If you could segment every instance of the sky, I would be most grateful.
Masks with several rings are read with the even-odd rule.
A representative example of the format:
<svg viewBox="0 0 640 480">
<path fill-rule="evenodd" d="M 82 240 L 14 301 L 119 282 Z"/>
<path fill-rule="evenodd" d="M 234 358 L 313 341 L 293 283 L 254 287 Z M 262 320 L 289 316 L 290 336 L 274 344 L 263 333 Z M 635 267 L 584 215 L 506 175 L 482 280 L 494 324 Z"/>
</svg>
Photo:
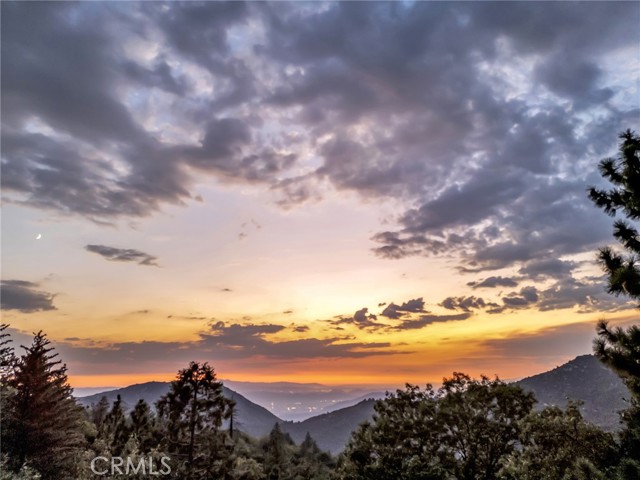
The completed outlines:
<svg viewBox="0 0 640 480">
<path fill-rule="evenodd" d="M 243 381 L 289 381 L 349 385 L 396 386 L 436 382 L 455 371 L 514 379 L 544 371 L 590 351 L 596 321 L 603 318 L 622 326 L 637 320 L 636 304 L 606 294 L 606 281 L 595 260 L 597 247 L 612 243 L 612 219 L 592 205 L 585 192 L 589 185 L 607 187 L 597 170 L 598 160 L 616 154 L 619 132 L 640 126 L 640 2 L 451 2 L 255 2 L 1 2 L 2 316 L 17 343 L 27 344 L 33 331 L 45 331 L 66 363 L 73 387 L 121 386 L 152 380 L 169 380 L 191 360 L 210 361 L 220 377 Z"/>
</svg>

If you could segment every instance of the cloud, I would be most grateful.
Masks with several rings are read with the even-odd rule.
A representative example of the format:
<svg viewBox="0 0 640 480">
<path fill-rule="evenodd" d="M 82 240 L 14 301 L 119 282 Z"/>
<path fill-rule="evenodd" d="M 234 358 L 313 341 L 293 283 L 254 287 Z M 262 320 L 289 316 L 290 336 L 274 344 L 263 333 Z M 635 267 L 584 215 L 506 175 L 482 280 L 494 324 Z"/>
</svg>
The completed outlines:
<svg viewBox="0 0 640 480">
<path fill-rule="evenodd" d="M 393 327 L 396 330 L 407 330 L 420 329 L 433 323 L 457 321 L 465 320 L 471 317 L 473 313 L 467 312 L 453 315 L 443 315 L 431 314 L 421 315 L 416 319 L 409 319 L 403 320 L 400 324 Z"/>
<path fill-rule="evenodd" d="M 53 303 L 54 295 L 38 289 L 39 284 L 32 282 L 20 280 L 4 280 L 0 282 L 1 291 L 0 296 L 2 310 L 16 310 L 25 313 L 32 313 L 41 311 L 57 310 Z"/>
<path fill-rule="evenodd" d="M 412 299 L 403 303 L 399 306 L 392 302 L 388 304 L 382 312 L 381 315 L 391 319 L 395 319 L 399 318 L 408 313 L 414 313 L 425 312 L 424 307 L 425 303 L 422 297 L 418 297 L 420 298 Z M 385 306 L 383 304 L 378 306 Z"/>
<path fill-rule="evenodd" d="M 486 301 L 480 297 L 470 296 L 466 297 L 460 296 L 462 297 L 448 297 L 441 302 L 440 305 L 449 310 L 462 310 L 469 313 L 472 309 L 482 309 L 491 307 L 494 308 L 499 306 L 495 303 Z"/>
<path fill-rule="evenodd" d="M 360 329 L 369 329 L 371 330 L 379 328 L 386 328 L 385 324 L 376 321 L 377 319 L 376 315 L 369 313 L 367 306 L 353 313 L 353 316 L 338 316 L 337 319 L 327 321 L 335 327 L 340 328 L 339 326 L 345 324 L 351 324 Z"/>
<path fill-rule="evenodd" d="M 240 361 L 293 361 L 297 359 L 348 358 L 364 358 L 373 356 L 390 355 L 405 353 L 396 350 L 387 342 L 357 342 L 338 337 L 324 338 L 306 338 L 290 340 L 272 340 L 270 336 L 285 331 L 285 326 L 274 324 L 243 324 L 219 322 L 212 323 L 208 330 L 201 332 L 196 340 L 185 342 L 167 342 L 153 341 L 131 342 L 119 342 L 100 345 L 83 346 L 76 343 L 58 342 L 56 347 L 68 362 L 73 363 L 75 374 L 94 374 L 116 368 L 121 373 L 128 371 L 143 371 L 150 363 L 167 362 L 178 365 L 193 360 L 211 361 L 216 363 L 229 362 L 236 364 Z"/>
<path fill-rule="evenodd" d="M 532 260 L 519 269 L 519 273 L 528 278 L 535 280 L 541 280 L 551 278 L 566 278 L 567 276 L 571 276 L 571 272 L 579 265 L 575 262 L 562 260 L 554 258 L 546 258 L 548 259 Z"/>
<path fill-rule="evenodd" d="M 567 272 L 540 264 L 591 250 L 611 239 L 610 219 L 598 213 L 585 196 L 585 185 L 598 183 L 597 158 L 611 153 L 617 132 L 639 121 L 640 111 L 625 99 L 636 73 L 624 65 L 636 58 L 638 3 L 558 3 L 543 7 L 535 3 L 364 3 L 336 2 L 325 4 L 210 2 L 117 4 L 107 3 L 13 3 L 2 4 L 3 194 L 6 200 L 104 222 L 151 215 L 168 205 L 183 205 L 198 200 L 194 184 L 212 180 L 253 186 L 272 193 L 276 203 L 287 209 L 338 191 L 399 206 L 392 224 L 373 234 L 374 252 L 382 258 L 441 255 L 458 259 L 461 272 L 478 273 L 520 268 L 523 278 L 557 280 Z M 495 273 L 473 288 L 488 288 Z M 514 288 L 511 282 L 493 285 Z"/>
<path fill-rule="evenodd" d="M 502 298 L 505 305 L 512 307 L 520 307 L 527 306 L 533 303 L 536 303 L 539 299 L 538 289 L 534 286 L 528 286 L 522 288 L 519 293 L 513 292 L 507 296 Z"/>
<path fill-rule="evenodd" d="M 480 345 L 489 349 L 490 352 L 503 358 L 519 358 L 552 359 L 561 357 L 566 360 L 576 356 L 592 352 L 592 343 L 595 336 L 595 323 L 589 322 L 583 322 L 546 328 L 537 332 L 512 335 L 507 338 L 483 340 Z"/>
<path fill-rule="evenodd" d="M 86 245 L 85 248 L 87 251 L 95 253 L 110 261 L 121 262 L 132 262 L 147 266 L 159 266 L 156 261 L 157 257 L 151 255 L 134 249 L 123 249 L 100 245 Z"/>
<path fill-rule="evenodd" d="M 624 297 L 615 297 L 610 295 L 605 291 L 606 279 L 602 276 L 577 279 L 571 277 L 553 284 L 540 292 L 541 298 L 537 306 L 542 311 L 577 307 L 580 313 L 608 311 L 612 312 L 637 308 L 637 304 Z"/>
<path fill-rule="evenodd" d="M 514 278 L 509 277 L 495 276 L 491 276 L 486 278 L 481 281 L 474 281 L 466 283 L 474 289 L 483 288 L 494 288 L 502 286 L 505 287 L 515 287 L 519 284 L 519 280 Z"/>
</svg>

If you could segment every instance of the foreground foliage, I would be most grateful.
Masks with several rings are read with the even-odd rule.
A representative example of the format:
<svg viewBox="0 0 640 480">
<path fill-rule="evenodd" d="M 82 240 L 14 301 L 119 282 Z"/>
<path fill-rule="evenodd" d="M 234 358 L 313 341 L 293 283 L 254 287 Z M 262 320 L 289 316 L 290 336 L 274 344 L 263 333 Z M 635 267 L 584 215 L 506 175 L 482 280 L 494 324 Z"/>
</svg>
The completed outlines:
<svg viewBox="0 0 640 480">
<path fill-rule="evenodd" d="M 634 131 L 628 130 L 619 135 L 620 141 L 618 158 L 608 158 L 601 161 L 599 167 L 602 176 L 614 186 L 610 190 L 605 190 L 592 187 L 588 190 L 589 196 L 594 203 L 608 214 L 614 216 L 618 213 L 622 213 L 627 219 L 618 219 L 614 224 L 614 236 L 629 255 L 625 255 L 609 247 L 600 248 L 599 259 L 601 264 L 608 276 L 608 292 L 617 295 L 623 294 L 633 299 L 640 299 L 640 268 L 638 264 L 640 253 L 640 237 L 636 223 L 640 220 L 640 138 Z"/>
</svg>

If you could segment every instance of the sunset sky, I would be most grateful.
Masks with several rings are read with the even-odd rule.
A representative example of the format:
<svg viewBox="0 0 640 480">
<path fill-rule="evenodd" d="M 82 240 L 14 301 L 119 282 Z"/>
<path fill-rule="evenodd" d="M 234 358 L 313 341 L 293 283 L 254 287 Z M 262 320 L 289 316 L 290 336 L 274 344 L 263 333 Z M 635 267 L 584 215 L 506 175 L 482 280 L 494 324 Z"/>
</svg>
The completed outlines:
<svg viewBox="0 0 640 480">
<path fill-rule="evenodd" d="M 1 75 L 2 151 L 2 317 L 19 343 L 28 342 L 31 332 L 45 330 L 67 364 L 75 387 L 121 386 L 149 380 L 168 380 L 191 360 L 210 361 L 222 379 L 396 386 L 437 381 L 455 371 L 514 379 L 552 368 L 591 349 L 595 321 L 604 317 L 624 326 L 638 317 L 633 303 L 605 294 L 606 282 L 594 260 L 597 247 L 612 243 L 612 219 L 593 206 L 585 194 L 589 185 L 606 186 L 596 170 L 599 159 L 616 153 L 619 131 L 640 128 L 640 2 L 596 2 L 448 3 L 316 3 L 2 2 Z"/>
</svg>

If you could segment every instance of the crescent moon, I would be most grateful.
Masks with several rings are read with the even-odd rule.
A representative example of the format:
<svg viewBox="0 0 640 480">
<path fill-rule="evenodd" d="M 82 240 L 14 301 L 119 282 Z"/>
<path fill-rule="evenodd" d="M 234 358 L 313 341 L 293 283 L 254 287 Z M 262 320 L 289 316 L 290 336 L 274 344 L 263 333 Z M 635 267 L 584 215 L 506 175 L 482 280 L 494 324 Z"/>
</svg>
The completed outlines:
<svg viewBox="0 0 640 480">
<path fill-rule="evenodd" d="M 38 234 L 36 237 L 37 241 L 38 240 L 42 238 L 42 234 Z"/>
</svg>

